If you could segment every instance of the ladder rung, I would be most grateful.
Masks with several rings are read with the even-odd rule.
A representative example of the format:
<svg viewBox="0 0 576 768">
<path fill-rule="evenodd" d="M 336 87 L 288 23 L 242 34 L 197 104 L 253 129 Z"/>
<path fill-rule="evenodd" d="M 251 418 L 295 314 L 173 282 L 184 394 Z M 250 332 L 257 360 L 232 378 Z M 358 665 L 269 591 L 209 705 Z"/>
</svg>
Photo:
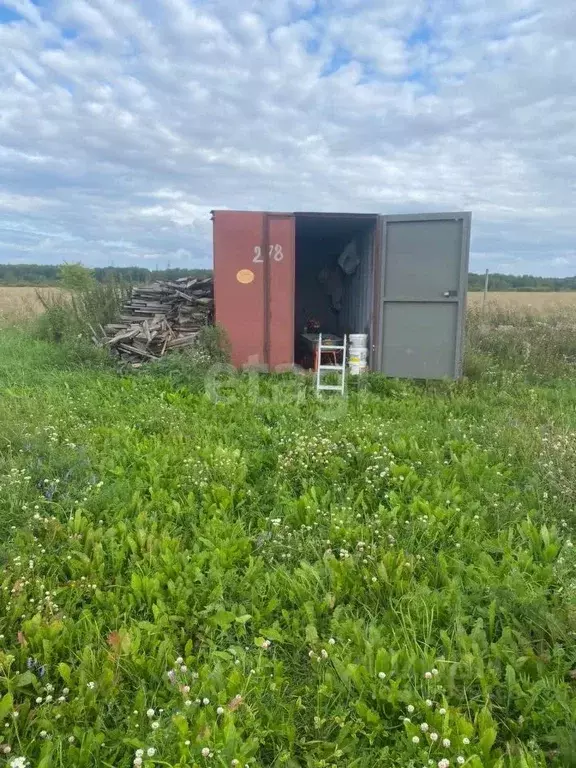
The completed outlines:
<svg viewBox="0 0 576 768">
<path fill-rule="evenodd" d="M 347 344 L 346 336 L 344 335 L 343 344 L 323 344 L 322 334 L 320 334 L 318 339 L 316 364 L 317 364 L 315 375 L 317 392 L 326 391 L 336 392 L 343 396 L 345 395 L 346 377 L 347 368 L 346 364 Z M 339 377 L 340 383 L 336 385 L 330 384 L 322 384 L 322 374 L 325 372 L 331 372 L 335 374 Z M 336 361 L 337 359 L 336 352 L 342 352 L 342 362 L 335 365 L 322 365 L 322 355 L 332 355 L 331 360 Z"/>
</svg>

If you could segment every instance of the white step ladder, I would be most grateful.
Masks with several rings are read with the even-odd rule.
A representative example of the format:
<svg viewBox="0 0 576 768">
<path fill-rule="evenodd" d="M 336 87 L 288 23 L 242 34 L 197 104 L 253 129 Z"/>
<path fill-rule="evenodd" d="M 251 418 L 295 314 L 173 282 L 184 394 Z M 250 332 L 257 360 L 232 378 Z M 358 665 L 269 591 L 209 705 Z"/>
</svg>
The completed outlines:
<svg viewBox="0 0 576 768">
<path fill-rule="evenodd" d="M 336 346 L 332 344 L 322 345 L 322 334 L 319 334 L 318 342 L 317 355 L 316 388 L 317 393 L 324 391 L 332 391 L 339 392 L 343 397 L 345 394 L 347 357 L 347 338 L 344 334 L 344 339 L 343 346 Z M 342 361 L 341 365 L 322 365 L 322 354 L 325 352 L 342 352 Z M 338 385 L 328 385 L 322 383 L 322 376 L 324 372 L 338 373 L 342 379 Z"/>
</svg>

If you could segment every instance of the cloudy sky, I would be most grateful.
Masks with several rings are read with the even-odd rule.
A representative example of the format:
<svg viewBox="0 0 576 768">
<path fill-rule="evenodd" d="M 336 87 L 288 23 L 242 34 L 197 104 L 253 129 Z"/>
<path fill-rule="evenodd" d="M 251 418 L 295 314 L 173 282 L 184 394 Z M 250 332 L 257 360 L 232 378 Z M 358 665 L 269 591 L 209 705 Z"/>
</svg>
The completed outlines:
<svg viewBox="0 0 576 768">
<path fill-rule="evenodd" d="M 472 269 L 555 275 L 576 274 L 576 15 L 572 0 L 0 0 L 0 261 L 47 263 L 80 260 L 90 265 L 201 266 L 211 263 L 211 208 L 375 212 L 473 210 Z"/>
</svg>

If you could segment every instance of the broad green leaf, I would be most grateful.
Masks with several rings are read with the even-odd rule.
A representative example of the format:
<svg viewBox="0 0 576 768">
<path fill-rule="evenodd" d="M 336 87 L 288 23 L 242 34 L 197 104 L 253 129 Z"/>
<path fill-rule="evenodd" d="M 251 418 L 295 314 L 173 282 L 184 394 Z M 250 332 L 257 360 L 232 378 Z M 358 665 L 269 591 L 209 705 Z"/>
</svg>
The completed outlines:
<svg viewBox="0 0 576 768">
<path fill-rule="evenodd" d="M 69 685 L 71 684 L 71 669 L 69 665 L 65 663 L 60 663 L 58 666 L 58 671 L 60 675 L 66 684 Z"/>
<path fill-rule="evenodd" d="M 483 734 L 479 740 L 479 747 L 482 753 L 485 758 L 489 757 L 490 752 L 495 741 L 497 736 L 497 732 L 495 728 L 488 728 Z"/>
<path fill-rule="evenodd" d="M 233 613 L 225 610 L 219 610 L 212 616 L 208 620 L 211 625 L 216 626 L 226 631 L 234 621 L 235 617 Z"/>
<path fill-rule="evenodd" d="M 318 642 L 318 633 L 316 627 L 309 623 L 306 627 L 305 633 L 306 641 L 311 644 L 314 644 Z"/>
<path fill-rule="evenodd" d="M 511 665 L 507 665 L 506 670 L 506 682 L 509 689 L 512 689 L 516 682 L 516 674 L 514 669 Z"/>
<path fill-rule="evenodd" d="M 364 702 L 360 700 L 355 704 L 355 708 L 358 714 L 367 724 L 374 725 L 380 722 L 380 718 L 378 714 L 367 706 Z"/>
<path fill-rule="evenodd" d="M 26 671 L 18 676 L 15 683 L 17 687 L 24 687 L 28 685 L 34 685 L 38 682 L 35 676 L 31 671 Z"/>
<path fill-rule="evenodd" d="M 12 694 L 8 693 L 0 700 L 0 720 L 4 718 L 8 714 L 12 711 L 13 707 L 13 699 Z"/>
</svg>

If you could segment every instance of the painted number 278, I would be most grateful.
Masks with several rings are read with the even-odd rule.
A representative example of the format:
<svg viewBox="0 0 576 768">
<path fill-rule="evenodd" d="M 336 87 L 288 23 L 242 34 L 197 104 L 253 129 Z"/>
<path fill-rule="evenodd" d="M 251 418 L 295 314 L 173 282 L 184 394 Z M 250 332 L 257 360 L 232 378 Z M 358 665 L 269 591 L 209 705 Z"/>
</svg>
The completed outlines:
<svg viewBox="0 0 576 768">
<path fill-rule="evenodd" d="M 269 259 L 273 259 L 274 261 L 279 262 L 283 260 L 284 256 L 282 245 L 278 244 L 274 244 L 269 246 Z M 254 252 L 253 263 L 263 263 L 263 259 L 262 248 L 259 246 L 254 246 Z"/>
</svg>

